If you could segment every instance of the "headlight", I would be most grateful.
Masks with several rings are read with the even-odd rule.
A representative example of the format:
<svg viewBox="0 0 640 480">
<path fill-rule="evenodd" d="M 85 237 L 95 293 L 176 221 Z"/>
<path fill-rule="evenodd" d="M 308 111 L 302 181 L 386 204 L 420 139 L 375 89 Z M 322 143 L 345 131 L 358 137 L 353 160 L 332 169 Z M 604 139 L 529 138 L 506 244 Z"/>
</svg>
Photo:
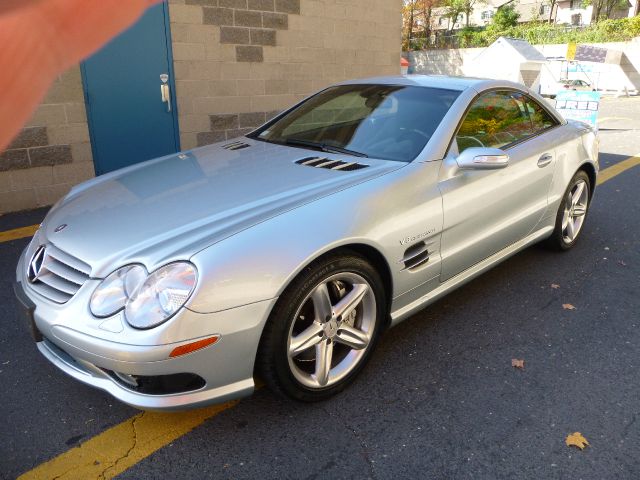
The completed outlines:
<svg viewBox="0 0 640 480">
<path fill-rule="evenodd" d="M 117 270 L 108 276 L 93 293 L 90 304 L 90 308 L 93 314 L 98 317 L 109 317 L 125 307 L 127 301 L 144 281 L 147 277 L 147 272 L 142 266 L 136 265 L 123 267 Z"/>
<path fill-rule="evenodd" d="M 125 316 L 129 324 L 137 328 L 149 328 L 154 327 L 167 320 L 173 315 L 185 304 L 195 287 L 197 279 L 197 273 L 195 268 L 191 263 L 179 262 L 167 265 L 153 272 L 133 294 L 126 303 Z"/>
<path fill-rule="evenodd" d="M 118 269 L 106 278 L 93 293 L 90 304 L 91 312 L 98 317 L 108 317 L 124 309 L 127 322 L 137 328 L 149 328 L 154 327 L 167 320 L 181 308 L 187 300 L 195 287 L 197 276 L 197 271 L 191 263 L 183 262 L 178 262 L 164 266 L 149 275 L 143 267 L 138 265 L 128 266 Z"/>
</svg>

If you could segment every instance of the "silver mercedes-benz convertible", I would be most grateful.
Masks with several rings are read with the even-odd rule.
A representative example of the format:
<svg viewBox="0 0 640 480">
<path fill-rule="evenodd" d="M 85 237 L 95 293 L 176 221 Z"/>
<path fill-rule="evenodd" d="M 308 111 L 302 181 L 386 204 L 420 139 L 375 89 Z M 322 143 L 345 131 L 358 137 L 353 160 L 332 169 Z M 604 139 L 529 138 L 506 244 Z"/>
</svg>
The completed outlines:
<svg viewBox="0 0 640 480">
<path fill-rule="evenodd" d="M 141 409 L 177 409 L 224 401 L 252 393 L 256 376 L 273 389 L 298 400 L 315 401 L 336 394 L 352 381 L 367 362 L 382 332 L 518 251 L 541 240 L 561 251 L 572 248 L 580 236 L 596 183 L 598 168 L 598 139 L 591 126 L 565 120 L 538 95 L 517 84 L 500 81 L 448 77 L 408 76 L 347 81 L 319 92 L 241 138 L 141 163 L 94 179 L 76 187 L 52 208 L 17 264 L 16 295 L 42 355 L 66 373 Z"/>
</svg>

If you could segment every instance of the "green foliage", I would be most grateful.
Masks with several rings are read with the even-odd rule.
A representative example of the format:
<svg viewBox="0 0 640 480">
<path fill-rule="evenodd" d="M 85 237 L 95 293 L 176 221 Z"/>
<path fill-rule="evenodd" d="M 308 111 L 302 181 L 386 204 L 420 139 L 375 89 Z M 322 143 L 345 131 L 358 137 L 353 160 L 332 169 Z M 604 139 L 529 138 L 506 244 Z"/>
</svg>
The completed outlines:
<svg viewBox="0 0 640 480">
<path fill-rule="evenodd" d="M 484 47 L 490 45 L 501 36 L 522 39 L 532 44 L 557 44 L 570 42 L 581 43 L 598 43 L 622 41 L 630 40 L 640 35 L 640 15 L 635 17 L 612 20 L 612 19 L 603 20 L 597 23 L 581 29 L 570 28 L 542 22 L 516 25 L 505 27 L 494 21 L 485 30 L 463 29 L 457 32 L 460 47 Z"/>
<path fill-rule="evenodd" d="M 504 30 L 508 28 L 517 26 L 520 15 L 515 9 L 515 5 L 511 3 L 498 8 L 498 9 L 493 17 L 491 22 L 488 27 L 488 28 L 500 31 Z"/>
</svg>

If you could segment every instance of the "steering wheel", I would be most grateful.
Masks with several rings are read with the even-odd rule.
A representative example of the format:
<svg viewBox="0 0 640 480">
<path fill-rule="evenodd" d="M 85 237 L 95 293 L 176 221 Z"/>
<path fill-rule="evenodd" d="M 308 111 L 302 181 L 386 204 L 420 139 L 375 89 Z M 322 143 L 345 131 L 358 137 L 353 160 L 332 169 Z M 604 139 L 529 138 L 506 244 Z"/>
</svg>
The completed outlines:
<svg viewBox="0 0 640 480">
<path fill-rule="evenodd" d="M 501 135 L 507 135 L 510 137 L 509 141 L 513 141 L 517 140 L 517 137 L 513 134 L 507 131 L 503 131 L 501 132 L 497 132 L 491 136 L 495 139 L 495 140 L 499 142 L 499 143 L 504 141 L 498 136 Z"/>
<path fill-rule="evenodd" d="M 431 137 L 431 136 L 419 130 L 414 128 L 415 129 L 404 130 L 402 134 L 402 135 L 409 134 L 416 134 L 424 138 L 428 141 Z"/>
<path fill-rule="evenodd" d="M 421 143 L 424 139 L 424 143 L 428 142 L 431 137 L 425 133 L 417 129 L 403 129 L 400 134 L 398 139 L 400 140 L 406 137 L 411 143 L 416 144 Z M 417 137 L 421 137 L 419 141 Z"/>
<path fill-rule="evenodd" d="M 483 147 L 485 146 L 482 142 L 482 141 L 477 138 L 473 136 L 457 136 L 456 139 L 458 143 L 459 144 L 460 144 L 460 140 L 464 140 L 472 142 L 475 142 L 479 147 Z M 473 145 L 468 145 L 467 148 L 472 146 Z"/>
</svg>

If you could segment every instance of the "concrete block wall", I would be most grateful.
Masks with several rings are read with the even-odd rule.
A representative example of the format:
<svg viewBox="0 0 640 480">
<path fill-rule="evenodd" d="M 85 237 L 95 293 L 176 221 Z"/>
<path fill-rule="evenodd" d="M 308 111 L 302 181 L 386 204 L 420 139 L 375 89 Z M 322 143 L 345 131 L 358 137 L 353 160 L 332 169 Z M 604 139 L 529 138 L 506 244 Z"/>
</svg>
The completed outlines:
<svg viewBox="0 0 640 480">
<path fill-rule="evenodd" d="M 598 67 L 599 73 L 590 74 L 592 80 L 600 88 L 607 90 L 618 90 L 625 87 L 629 90 L 640 90 L 640 36 L 631 41 L 625 42 L 590 44 L 594 46 L 608 49 L 612 53 L 611 58 L 616 58 L 615 63 L 600 64 Z M 406 55 L 411 64 L 412 73 L 455 75 L 465 75 L 465 65 L 469 65 L 485 48 L 466 48 L 464 49 L 438 49 L 409 52 Z M 534 45 L 534 47 L 546 57 L 564 57 L 567 51 L 567 44 Z"/>
<path fill-rule="evenodd" d="M 65 194 L 74 185 L 94 176 L 94 172 L 80 71 L 78 66 L 60 76 L 54 83 L 31 119 L 5 151 L 0 153 L 0 214 L 17 210 L 33 208 L 52 204 Z"/>
<path fill-rule="evenodd" d="M 401 0 L 169 0 L 181 142 L 182 148 L 186 149 L 228 139 L 246 133 L 273 115 L 332 83 L 350 78 L 399 73 L 401 26 Z"/>
</svg>

